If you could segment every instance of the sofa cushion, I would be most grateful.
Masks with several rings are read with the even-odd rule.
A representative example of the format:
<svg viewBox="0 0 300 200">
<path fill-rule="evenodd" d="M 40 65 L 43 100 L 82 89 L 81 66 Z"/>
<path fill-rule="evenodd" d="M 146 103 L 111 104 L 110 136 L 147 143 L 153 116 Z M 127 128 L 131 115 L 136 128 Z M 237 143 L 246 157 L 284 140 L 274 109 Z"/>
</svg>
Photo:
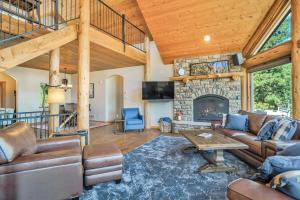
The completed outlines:
<svg viewBox="0 0 300 200">
<path fill-rule="evenodd" d="M 251 134 L 246 134 L 248 135 L 238 135 L 233 137 L 234 139 L 239 141 L 249 146 L 249 148 L 248 150 L 260 156 L 262 156 L 262 142 L 258 140 L 256 136 Z"/>
<path fill-rule="evenodd" d="M 19 122 L 7 128 L 0 130 L 0 164 L 6 163 L 12 161 L 19 156 L 24 155 L 30 155 L 35 153 L 37 148 L 36 145 L 36 139 L 35 134 L 32 128 L 27 124 L 23 122 Z"/>
<path fill-rule="evenodd" d="M 128 125 L 134 125 L 143 124 L 143 121 L 140 119 L 128 119 L 127 122 Z"/>
<path fill-rule="evenodd" d="M 248 133 L 243 131 L 239 131 L 230 129 L 222 128 L 216 128 L 215 130 L 219 133 L 229 137 L 233 137 L 239 135 L 247 135 Z"/>
<path fill-rule="evenodd" d="M 260 130 L 257 135 L 258 140 L 268 140 L 272 138 L 273 133 L 277 130 L 279 122 L 279 120 L 278 119 L 274 119 L 272 120 L 271 120 L 265 123 Z"/>
<path fill-rule="evenodd" d="M 278 152 L 278 155 L 285 156 L 300 156 L 300 140 L 299 143 L 286 147 L 283 151 Z"/>
<path fill-rule="evenodd" d="M 273 179 L 270 183 L 270 186 L 275 189 L 291 197 L 296 199 L 300 199 L 300 171 L 290 171 L 278 175 L 275 177 Z"/>
<path fill-rule="evenodd" d="M 297 122 L 293 120 L 287 119 L 283 119 L 279 122 L 278 127 L 272 138 L 272 139 L 276 140 L 280 140 L 285 141 L 291 140 L 297 129 Z"/>
<path fill-rule="evenodd" d="M 300 170 L 300 156 L 281 156 L 277 155 L 275 156 L 271 156 L 266 158 L 266 159 L 262 165 L 259 169 L 261 174 L 261 178 L 265 179 L 267 181 L 271 179 L 277 175 L 284 172 L 296 170 Z"/>
<path fill-rule="evenodd" d="M 243 115 L 247 115 L 248 117 L 248 128 L 250 132 L 256 135 L 257 135 L 259 131 L 264 123 L 266 119 L 266 115 L 254 113 L 243 111 L 238 112 Z"/>
<path fill-rule="evenodd" d="M 230 129 L 242 131 L 247 131 L 248 118 L 249 117 L 245 115 L 233 114 L 228 114 L 227 117 L 225 128 L 228 129 Z"/>
</svg>

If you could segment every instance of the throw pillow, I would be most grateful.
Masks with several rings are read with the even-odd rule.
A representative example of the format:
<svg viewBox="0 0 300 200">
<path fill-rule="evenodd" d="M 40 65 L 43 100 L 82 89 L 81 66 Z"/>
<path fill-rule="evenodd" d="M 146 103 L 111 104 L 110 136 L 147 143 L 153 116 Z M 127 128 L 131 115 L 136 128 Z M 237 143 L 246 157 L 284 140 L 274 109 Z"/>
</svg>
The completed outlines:
<svg viewBox="0 0 300 200">
<path fill-rule="evenodd" d="M 295 133 L 297 129 L 297 122 L 294 120 L 287 119 L 283 119 L 279 122 L 278 127 L 272 139 L 276 140 L 280 140 L 285 141 L 291 140 Z"/>
<path fill-rule="evenodd" d="M 261 167 L 259 167 L 259 170 L 261 178 L 267 181 L 271 179 L 275 176 L 281 173 L 294 170 L 300 170 L 300 156 L 281 156 L 275 155 L 277 156 L 272 156 L 267 158 L 263 163 Z"/>
<path fill-rule="evenodd" d="M 277 153 L 277 155 L 286 156 L 300 156 L 300 142 L 298 143 L 297 143 L 288 147 L 287 147 L 283 150 Z"/>
<path fill-rule="evenodd" d="M 272 134 L 276 131 L 278 127 L 277 128 L 279 120 L 278 119 L 274 119 L 272 120 L 271 120 L 265 123 L 258 133 L 257 138 L 259 140 L 268 140 L 272 138 Z"/>
<path fill-rule="evenodd" d="M 36 152 L 36 139 L 35 134 L 33 130 L 28 124 L 21 122 L 20 122 L 13 125 L 2 130 L 0 130 L 0 164 L 6 163 L 12 161 L 19 156 L 24 155 L 28 155 L 32 154 Z"/>
<path fill-rule="evenodd" d="M 273 188 L 291 197 L 296 199 L 300 199 L 300 171 L 291 171 L 287 172 L 280 174 L 273 178 L 269 185 Z"/>
<path fill-rule="evenodd" d="M 248 129 L 248 117 L 247 115 L 233 114 L 228 114 L 227 117 L 225 128 L 228 129 L 238 130 L 243 131 L 247 131 Z"/>
</svg>

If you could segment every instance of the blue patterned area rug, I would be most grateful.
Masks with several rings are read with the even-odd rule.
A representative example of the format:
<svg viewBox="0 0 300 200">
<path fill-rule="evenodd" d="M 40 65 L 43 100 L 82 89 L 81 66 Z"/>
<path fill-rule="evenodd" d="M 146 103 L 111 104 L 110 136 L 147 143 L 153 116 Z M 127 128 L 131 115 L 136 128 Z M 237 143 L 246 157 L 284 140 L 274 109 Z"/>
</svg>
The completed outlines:
<svg viewBox="0 0 300 200">
<path fill-rule="evenodd" d="M 238 167 L 238 171 L 234 173 L 216 173 L 198 174 L 196 171 L 199 166 L 208 163 L 203 159 L 199 153 L 192 153 L 186 154 L 182 152 L 182 149 L 191 143 L 185 139 L 180 137 L 160 136 L 129 153 L 124 156 L 124 170 L 122 182 L 119 185 L 112 182 L 96 185 L 92 190 L 84 191 L 80 199 L 85 200 L 189 200 L 219 200 L 226 199 L 226 188 L 229 183 L 234 180 L 241 177 L 248 178 L 254 174 L 255 170 L 229 153 L 225 153 L 225 159 L 229 165 Z"/>
</svg>

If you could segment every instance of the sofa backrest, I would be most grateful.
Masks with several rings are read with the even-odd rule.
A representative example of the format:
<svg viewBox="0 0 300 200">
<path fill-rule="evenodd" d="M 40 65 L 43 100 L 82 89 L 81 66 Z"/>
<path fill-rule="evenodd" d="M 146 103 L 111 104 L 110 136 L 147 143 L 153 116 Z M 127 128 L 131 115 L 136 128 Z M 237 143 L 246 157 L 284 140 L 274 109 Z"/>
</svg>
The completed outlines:
<svg viewBox="0 0 300 200">
<path fill-rule="evenodd" d="M 243 115 L 248 115 L 248 121 L 249 119 L 248 127 L 249 131 L 253 134 L 257 135 L 259 131 L 263 125 L 267 117 L 267 115 L 263 114 L 254 113 L 241 110 L 241 111 L 238 112 Z"/>
</svg>

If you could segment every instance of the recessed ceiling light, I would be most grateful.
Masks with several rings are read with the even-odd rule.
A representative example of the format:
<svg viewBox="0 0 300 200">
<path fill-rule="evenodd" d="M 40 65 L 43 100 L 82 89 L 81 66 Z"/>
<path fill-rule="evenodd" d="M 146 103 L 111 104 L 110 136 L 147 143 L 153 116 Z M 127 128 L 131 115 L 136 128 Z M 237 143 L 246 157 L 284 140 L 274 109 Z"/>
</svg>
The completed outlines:
<svg viewBox="0 0 300 200">
<path fill-rule="evenodd" d="M 211 36 L 209 35 L 205 35 L 203 39 L 204 39 L 205 42 L 210 42 L 211 40 Z"/>
</svg>

